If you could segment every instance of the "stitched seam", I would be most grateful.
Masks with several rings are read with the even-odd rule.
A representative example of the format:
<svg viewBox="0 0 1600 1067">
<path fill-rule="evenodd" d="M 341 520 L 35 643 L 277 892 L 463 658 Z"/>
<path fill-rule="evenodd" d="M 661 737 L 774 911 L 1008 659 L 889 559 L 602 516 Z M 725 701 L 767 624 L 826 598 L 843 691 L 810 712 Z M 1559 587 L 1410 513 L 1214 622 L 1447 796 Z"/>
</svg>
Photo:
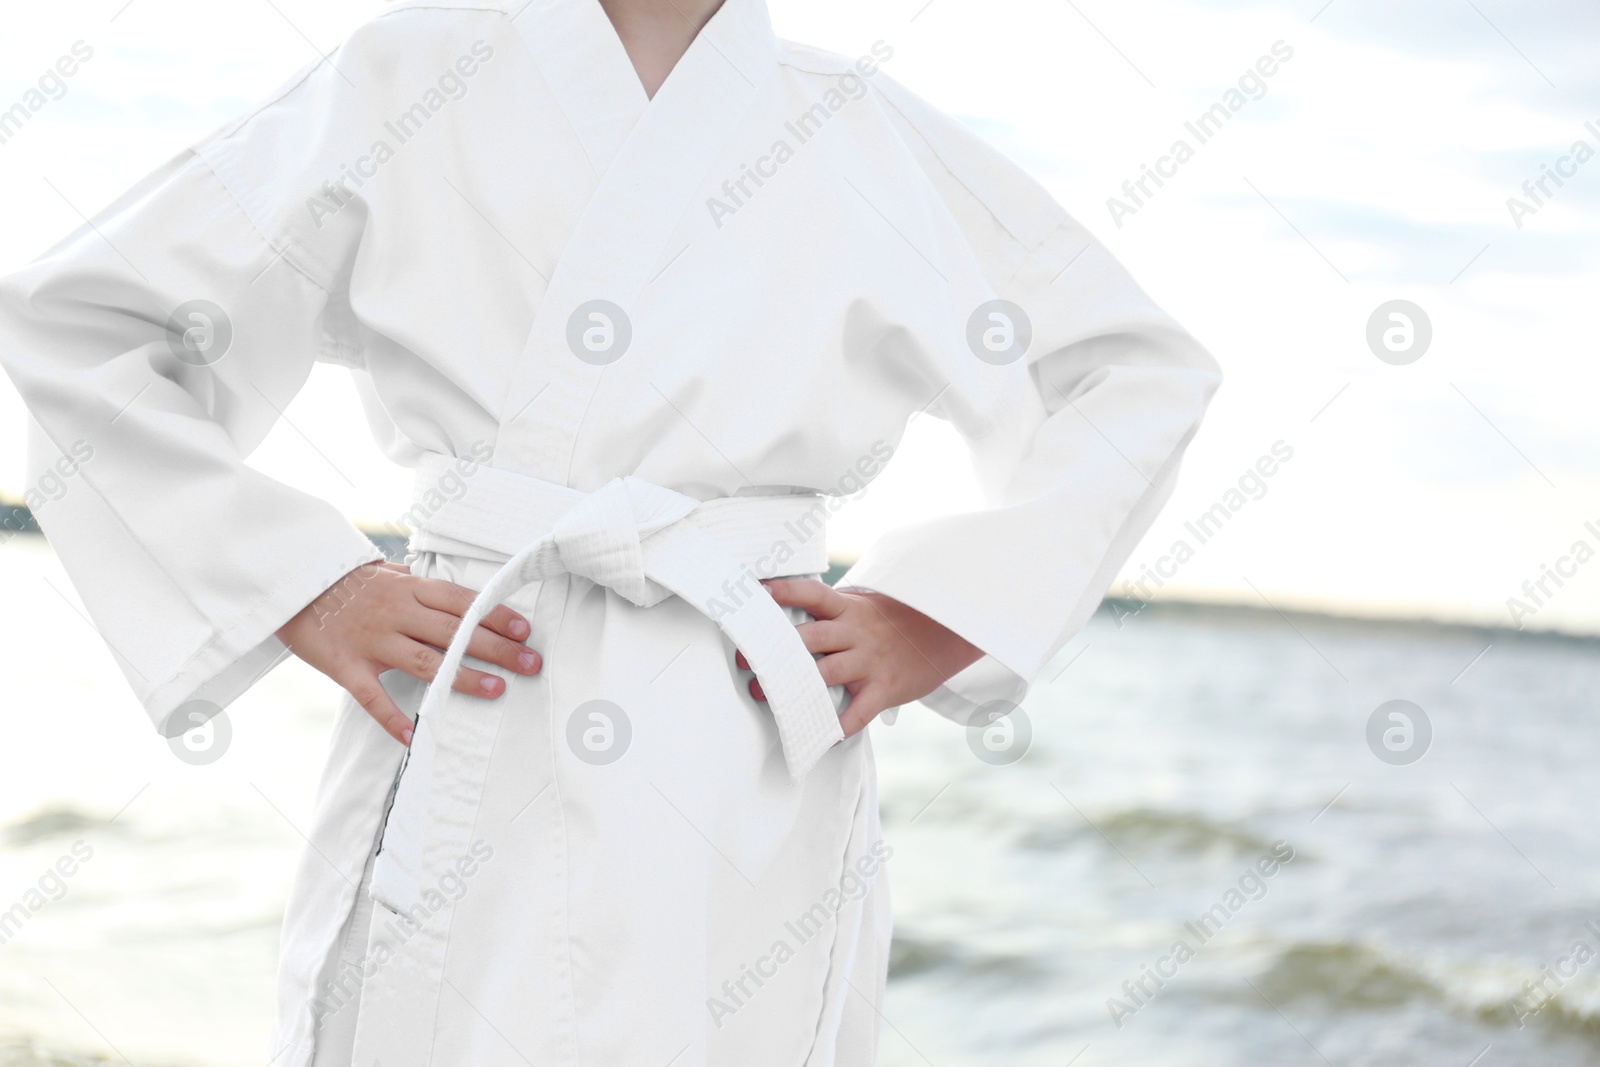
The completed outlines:
<svg viewBox="0 0 1600 1067">
<path fill-rule="evenodd" d="M 231 186 L 202 148 L 195 153 L 198 158 L 267 250 L 275 254 L 279 252 L 261 224 L 238 197 Z M 333 291 L 331 285 L 322 283 L 300 260 L 301 250 L 286 233 L 281 258 L 326 296 L 331 296 Z"/>
<path fill-rule="evenodd" d="M 552 786 L 556 793 L 562 861 L 560 865 L 563 893 L 563 932 L 561 941 L 568 981 L 568 1011 L 572 1020 L 570 1039 L 575 1061 L 581 1058 L 576 1008 L 575 969 L 572 962 L 571 943 L 571 851 L 556 746 L 564 741 L 564 728 L 558 728 L 556 721 L 556 692 L 552 668 L 547 661 L 544 669 L 547 675 L 550 765 Z M 545 647 L 554 651 L 572 606 L 576 576 L 566 574 L 566 591 L 555 633 Z M 539 598 L 543 597 L 548 586 L 542 583 Z"/>
<path fill-rule="evenodd" d="M 953 181 L 963 189 L 987 211 L 997 225 L 1029 256 L 1060 228 L 1064 220 L 1060 220 L 1038 241 L 1030 245 L 1019 236 L 996 214 L 986 198 L 980 195 L 950 164 L 946 152 L 941 150 L 923 131 L 920 125 L 886 94 L 880 91 L 876 95 L 883 103 L 894 111 L 918 136 L 927 147 L 928 151 L 938 160 Z"/>
<path fill-rule="evenodd" d="M 283 591 L 294 588 L 295 582 L 285 582 L 273 588 L 255 601 L 230 625 L 225 628 L 212 624 L 213 637 L 198 649 L 171 675 L 151 688 L 157 691 L 173 684 L 187 674 L 196 662 L 213 649 L 226 649 L 231 647 L 225 640 L 245 626 L 262 608 L 276 600 Z M 385 557 L 374 547 L 374 554 L 362 562 L 376 562 Z M 334 580 L 363 564 L 359 562 L 334 575 Z M 182 588 L 174 582 L 174 588 Z"/>
<path fill-rule="evenodd" d="M 828 75 L 842 74 L 854 69 L 855 62 L 842 55 L 799 42 L 778 38 L 779 49 L 777 62 L 781 65 L 809 73 Z M 801 57 L 811 59 L 814 65 L 807 65 L 800 61 Z M 831 62 L 834 67 L 824 67 Z"/>
<path fill-rule="evenodd" d="M 802 1066 L 810 1064 L 822 1035 L 822 1027 L 828 1011 L 826 976 L 823 982 L 823 995 L 810 1046 L 801 1062 Z M 839 913 L 835 913 L 834 935 L 829 944 L 828 963 L 828 973 L 832 973 L 835 952 L 839 944 L 842 928 Z M 865 771 L 864 771 L 850 821 L 853 826 L 867 798 Z M 849 869 L 851 834 L 846 833 L 838 868 L 841 873 Z M 847 1001 L 851 987 L 847 970 L 841 977 L 839 995 Z M 870 751 L 860 757 L 871 763 Z M 858 915 L 858 923 L 863 918 Z"/>
<path fill-rule="evenodd" d="M 326 63 L 331 65 L 332 60 L 325 56 L 316 64 L 306 67 L 301 76 L 286 85 L 278 92 L 215 133 L 212 139 L 219 142 L 233 137 L 264 111 L 280 102 L 303 85 L 317 71 Z M 491 11 L 507 17 L 506 4 L 469 4 L 419 3 L 385 10 L 372 17 L 367 24 L 372 24 L 384 19 L 394 17 L 411 10 L 466 10 Z M 349 39 L 348 35 L 340 44 L 341 49 Z"/>
</svg>

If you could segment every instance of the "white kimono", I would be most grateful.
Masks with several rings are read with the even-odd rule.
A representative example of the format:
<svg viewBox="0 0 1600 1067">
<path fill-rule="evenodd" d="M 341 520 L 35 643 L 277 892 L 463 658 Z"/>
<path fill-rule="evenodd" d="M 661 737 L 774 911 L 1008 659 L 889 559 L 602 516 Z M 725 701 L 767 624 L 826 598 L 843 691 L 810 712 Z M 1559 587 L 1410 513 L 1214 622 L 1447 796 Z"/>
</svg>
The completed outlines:
<svg viewBox="0 0 1600 1067">
<path fill-rule="evenodd" d="M 880 539 L 841 582 L 889 594 L 952 628 L 987 654 L 923 702 L 963 724 L 981 706 L 1021 699 L 1031 678 L 1083 624 L 1165 499 L 1219 375 L 1212 358 L 1145 296 L 1107 252 L 1019 168 L 881 73 L 892 47 L 846 58 L 775 39 L 762 0 L 726 0 L 652 101 L 596 0 L 419 0 L 386 10 L 257 109 L 186 150 L 0 288 L 0 357 L 50 444 L 34 462 L 92 454 L 41 520 L 93 618 L 158 727 L 182 731 L 196 709 L 223 707 L 287 654 L 273 632 L 339 577 L 380 554 L 329 505 L 244 464 L 319 359 L 352 369 L 375 437 L 395 461 L 418 468 L 412 570 L 478 588 L 529 616 L 546 668 L 487 702 L 389 672 L 384 684 L 419 725 L 410 755 L 346 700 L 283 928 L 275 1065 L 864 1067 L 874 1061 L 891 932 L 869 732 L 839 743 L 835 706 L 792 626 L 752 578 L 822 571 L 825 514 L 882 468 L 914 412 L 946 418 L 969 442 L 988 497 L 985 509 L 903 527 Z M 751 700 L 734 649 L 749 653 L 773 703 Z"/>
</svg>

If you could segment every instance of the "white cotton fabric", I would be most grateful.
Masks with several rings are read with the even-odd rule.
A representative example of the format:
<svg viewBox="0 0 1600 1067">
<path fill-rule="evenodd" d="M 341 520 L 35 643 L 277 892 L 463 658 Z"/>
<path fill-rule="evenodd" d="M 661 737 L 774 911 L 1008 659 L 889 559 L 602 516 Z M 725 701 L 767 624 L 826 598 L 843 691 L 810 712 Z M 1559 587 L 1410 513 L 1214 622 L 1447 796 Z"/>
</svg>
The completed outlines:
<svg viewBox="0 0 1600 1067">
<path fill-rule="evenodd" d="M 948 420 L 969 443 L 987 497 L 983 509 L 905 526 L 881 538 L 840 582 L 890 594 L 962 634 L 987 654 L 924 702 L 958 722 L 990 699 L 1020 700 L 1035 673 L 1083 624 L 1172 488 L 1181 456 L 1220 378 L 1215 363 L 1034 180 L 879 70 L 892 48 L 862 62 L 775 39 L 762 0 L 727 0 L 651 101 L 596 0 L 395 4 L 257 108 L 180 154 L 0 287 L 0 359 L 35 417 L 39 464 L 89 453 L 72 490 L 40 516 L 89 612 L 155 723 L 195 699 L 226 705 L 287 654 L 273 631 L 342 575 L 380 554 L 330 506 L 245 464 L 319 359 L 352 370 L 375 438 L 399 464 L 456 456 L 589 495 L 624 476 L 695 500 L 852 491 L 883 466 L 918 411 Z M 470 725 L 483 775 L 450 806 L 468 848 L 434 863 L 416 901 L 372 899 L 370 885 L 403 749 L 345 701 L 283 928 L 276 1065 L 865 1066 L 875 1058 L 890 929 L 886 861 L 868 733 L 834 746 L 797 783 L 787 773 L 770 709 L 750 699 L 719 624 L 678 595 L 645 607 L 589 578 L 562 572 L 517 588 L 507 602 L 530 617 L 547 668 L 495 701 L 445 700 L 445 712 Z M 632 747 L 608 766 L 583 762 L 566 740 L 572 714 L 602 698 L 628 711 Z M 414 571 L 481 588 L 510 553 L 444 534 L 413 558 Z M 981 358 L 968 333 L 997 298 L 1025 311 L 1032 338 L 1020 359 Z M 186 360 L 174 314 L 199 299 L 221 308 L 232 338 L 220 360 Z M 574 347 L 594 300 L 622 310 L 629 346 L 609 363 Z M 420 707 L 422 684 L 392 671 L 384 682 L 408 713 Z"/>
</svg>

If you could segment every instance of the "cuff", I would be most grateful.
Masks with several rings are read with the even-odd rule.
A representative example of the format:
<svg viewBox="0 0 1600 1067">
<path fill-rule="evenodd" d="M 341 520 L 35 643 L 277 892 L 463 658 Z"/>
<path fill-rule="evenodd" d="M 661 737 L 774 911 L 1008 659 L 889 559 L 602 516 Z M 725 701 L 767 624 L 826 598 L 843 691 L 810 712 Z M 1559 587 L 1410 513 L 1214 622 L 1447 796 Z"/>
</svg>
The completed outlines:
<svg viewBox="0 0 1600 1067">
<path fill-rule="evenodd" d="M 972 723 L 972 714 L 983 705 L 999 699 L 1015 705 L 1021 703 L 1029 688 L 1029 682 L 990 656 L 986 655 L 949 679 L 936 690 L 922 698 L 920 703 L 964 727 Z"/>
<path fill-rule="evenodd" d="M 158 731 L 169 739 L 194 728 L 196 711 L 208 717 L 225 708 L 290 655 L 290 651 L 276 635 L 276 630 L 343 577 L 363 564 L 383 561 L 387 557 L 367 538 L 351 527 L 349 544 L 330 554 L 327 568 L 303 572 L 220 631 L 190 657 L 176 674 L 144 695 L 144 705 Z M 206 702 L 207 708 L 190 708 L 193 702 Z"/>
<path fill-rule="evenodd" d="M 979 659 L 954 675 L 932 692 L 917 701 L 944 717 L 966 727 L 970 723 L 972 713 L 985 704 L 999 699 L 1019 705 L 1030 687 L 1030 681 L 985 652 Z M 876 586 L 851 581 L 851 572 L 847 572 L 838 582 L 835 588 L 844 591 L 856 590 L 890 596 L 927 615 L 958 634 L 960 630 L 908 600 Z M 898 708 L 890 708 L 879 716 L 892 726 L 897 716 Z"/>
</svg>

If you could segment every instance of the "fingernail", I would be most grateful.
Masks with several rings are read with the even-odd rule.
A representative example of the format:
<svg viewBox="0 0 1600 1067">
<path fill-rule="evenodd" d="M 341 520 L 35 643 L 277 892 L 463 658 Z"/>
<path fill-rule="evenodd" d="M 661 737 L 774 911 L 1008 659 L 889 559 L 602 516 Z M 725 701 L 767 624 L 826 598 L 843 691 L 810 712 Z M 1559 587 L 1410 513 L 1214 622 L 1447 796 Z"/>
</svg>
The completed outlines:
<svg viewBox="0 0 1600 1067">
<path fill-rule="evenodd" d="M 512 621 L 509 628 L 511 632 L 511 636 L 520 640 L 525 637 L 530 633 L 530 627 L 527 622 L 519 618 Z"/>
<path fill-rule="evenodd" d="M 538 657 L 532 653 L 523 653 L 519 655 L 519 666 L 523 671 L 532 672 L 538 664 Z"/>
<path fill-rule="evenodd" d="M 487 694 L 491 694 L 495 691 L 497 679 L 490 677 L 486 677 L 481 680 L 479 684 L 482 691 Z"/>
<path fill-rule="evenodd" d="M 407 729 L 402 732 L 401 738 L 403 743 L 406 747 L 410 747 L 413 739 L 414 731 L 411 729 Z"/>
</svg>

